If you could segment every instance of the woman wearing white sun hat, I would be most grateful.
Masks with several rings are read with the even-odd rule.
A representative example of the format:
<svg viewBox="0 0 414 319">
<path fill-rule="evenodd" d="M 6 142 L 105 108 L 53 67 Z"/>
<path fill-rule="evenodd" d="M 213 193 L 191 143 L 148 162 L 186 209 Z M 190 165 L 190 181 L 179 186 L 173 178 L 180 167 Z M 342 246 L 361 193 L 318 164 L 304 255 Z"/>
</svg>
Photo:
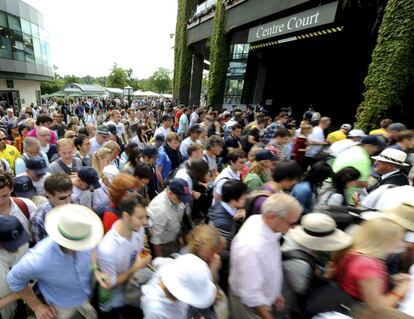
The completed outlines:
<svg viewBox="0 0 414 319">
<path fill-rule="evenodd" d="M 141 305 L 145 319 L 158 319 L 163 318 L 186 319 L 189 305 L 199 309 L 205 309 L 209 307 L 214 303 L 217 291 L 216 287 L 213 281 L 211 272 L 207 264 L 200 258 L 192 254 L 185 254 L 159 269 L 150 282 L 142 287 L 142 294 Z"/>
<path fill-rule="evenodd" d="M 321 213 L 312 213 L 304 216 L 300 225 L 289 231 L 285 236 L 285 241 L 282 247 L 284 280 L 282 293 L 285 299 L 285 307 L 283 311 L 283 318 L 291 318 L 291 311 L 298 308 L 298 297 L 302 295 L 304 296 L 309 288 L 310 283 L 315 270 L 313 268 L 316 264 L 317 259 L 315 251 L 333 252 L 341 250 L 348 247 L 352 244 L 352 237 L 348 235 L 344 232 L 336 228 L 336 223 L 329 215 Z"/>
</svg>

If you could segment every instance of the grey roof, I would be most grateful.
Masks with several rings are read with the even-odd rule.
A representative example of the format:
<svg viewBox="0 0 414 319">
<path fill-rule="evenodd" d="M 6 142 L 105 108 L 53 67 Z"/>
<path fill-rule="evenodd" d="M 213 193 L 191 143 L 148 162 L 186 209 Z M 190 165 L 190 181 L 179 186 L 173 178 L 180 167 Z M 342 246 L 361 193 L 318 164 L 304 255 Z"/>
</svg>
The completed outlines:
<svg viewBox="0 0 414 319">
<path fill-rule="evenodd" d="M 63 89 L 63 91 L 68 92 L 73 92 L 92 93 L 99 93 L 103 94 L 107 91 L 102 87 L 98 85 L 94 84 L 84 84 L 72 83 L 68 83 Z"/>
</svg>

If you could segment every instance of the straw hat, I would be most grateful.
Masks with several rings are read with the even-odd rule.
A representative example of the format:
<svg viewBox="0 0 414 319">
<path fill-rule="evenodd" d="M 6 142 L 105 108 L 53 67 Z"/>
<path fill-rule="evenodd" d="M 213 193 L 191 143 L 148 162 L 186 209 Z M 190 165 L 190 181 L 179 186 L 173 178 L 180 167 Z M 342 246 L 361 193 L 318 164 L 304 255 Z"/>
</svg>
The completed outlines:
<svg viewBox="0 0 414 319">
<path fill-rule="evenodd" d="M 387 148 L 381 152 L 378 156 L 373 156 L 372 159 L 384 162 L 386 162 L 401 166 L 408 166 L 408 165 L 405 161 L 408 155 L 404 152 L 393 148 Z"/>
<path fill-rule="evenodd" d="M 88 250 L 97 246 L 103 236 L 103 226 L 99 217 L 91 210 L 85 206 L 69 204 L 57 206 L 47 213 L 45 221 L 45 228 L 47 233 L 55 242 L 61 246 L 71 250 L 78 251 Z"/>
<path fill-rule="evenodd" d="M 312 213 L 304 216 L 301 222 L 301 225 L 296 227 L 288 232 L 292 239 L 302 246 L 309 249 L 319 251 L 337 251 L 349 247 L 352 243 L 352 237 L 348 235 L 344 232 L 336 228 L 336 224 L 333 218 L 326 214 L 322 213 Z"/>
<path fill-rule="evenodd" d="M 384 209 L 383 212 L 383 217 L 388 219 L 394 222 L 404 228 L 410 231 L 414 232 L 414 203 L 409 203 L 405 202 L 396 207 Z"/>
<path fill-rule="evenodd" d="M 198 309 L 205 309 L 213 304 L 216 296 L 216 287 L 212 280 L 211 272 L 207 264 L 200 258 L 192 254 L 186 254 L 179 257 L 169 264 L 164 266 L 160 270 L 161 278 L 166 287 L 175 298 Z"/>
</svg>

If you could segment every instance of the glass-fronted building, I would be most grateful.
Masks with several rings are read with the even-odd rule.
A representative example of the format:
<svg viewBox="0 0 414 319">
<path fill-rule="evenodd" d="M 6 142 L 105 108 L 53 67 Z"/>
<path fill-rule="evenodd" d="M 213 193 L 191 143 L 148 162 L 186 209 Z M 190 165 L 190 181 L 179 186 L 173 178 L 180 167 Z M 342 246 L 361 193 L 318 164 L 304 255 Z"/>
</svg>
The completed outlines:
<svg viewBox="0 0 414 319">
<path fill-rule="evenodd" d="M 44 27 L 43 18 L 42 14 L 38 11 L 24 2 L 19 0 L 0 0 L 0 103 L 6 107 L 13 107 L 17 112 L 20 108 L 32 104 L 37 105 L 41 103 L 40 82 L 53 79 L 53 70 L 50 55 L 50 50 L 48 36 L 47 32 Z"/>
</svg>

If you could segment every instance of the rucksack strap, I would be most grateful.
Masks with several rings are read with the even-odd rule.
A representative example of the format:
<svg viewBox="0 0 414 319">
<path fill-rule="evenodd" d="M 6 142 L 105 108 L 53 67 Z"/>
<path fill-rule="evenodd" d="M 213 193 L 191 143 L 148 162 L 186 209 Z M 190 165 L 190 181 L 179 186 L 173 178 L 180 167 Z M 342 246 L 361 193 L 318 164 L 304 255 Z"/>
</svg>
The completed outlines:
<svg viewBox="0 0 414 319">
<path fill-rule="evenodd" d="M 29 221 L 30 219 L 30 214 L 29 209 L 26 203 L 21 199 L 17 197 L 12 197 L 12 199 L 14 202 L 22 212 Z"/>
<path fill-rule="evenodd" d="M 58 164 L 66 174 L 70 175 L 72 174 L 72 170 L 59 158 L 57 161 Z M 72 169 L 74 168 L 75 162 L 73 159 L 72 164 Z"/>
<path fill-rule="evenodd" d="M 312 269 L 314 269 L 316 265 L 316 261 L 315 257 L 314 257 L 308 253 L 305 252 L 297 249 L 298 250 L 292 250 L 283 252 L 282 255 L 282 259 L 283 261 L 292 260 L 302 260 L 306 262 Z"/>
</svg>

